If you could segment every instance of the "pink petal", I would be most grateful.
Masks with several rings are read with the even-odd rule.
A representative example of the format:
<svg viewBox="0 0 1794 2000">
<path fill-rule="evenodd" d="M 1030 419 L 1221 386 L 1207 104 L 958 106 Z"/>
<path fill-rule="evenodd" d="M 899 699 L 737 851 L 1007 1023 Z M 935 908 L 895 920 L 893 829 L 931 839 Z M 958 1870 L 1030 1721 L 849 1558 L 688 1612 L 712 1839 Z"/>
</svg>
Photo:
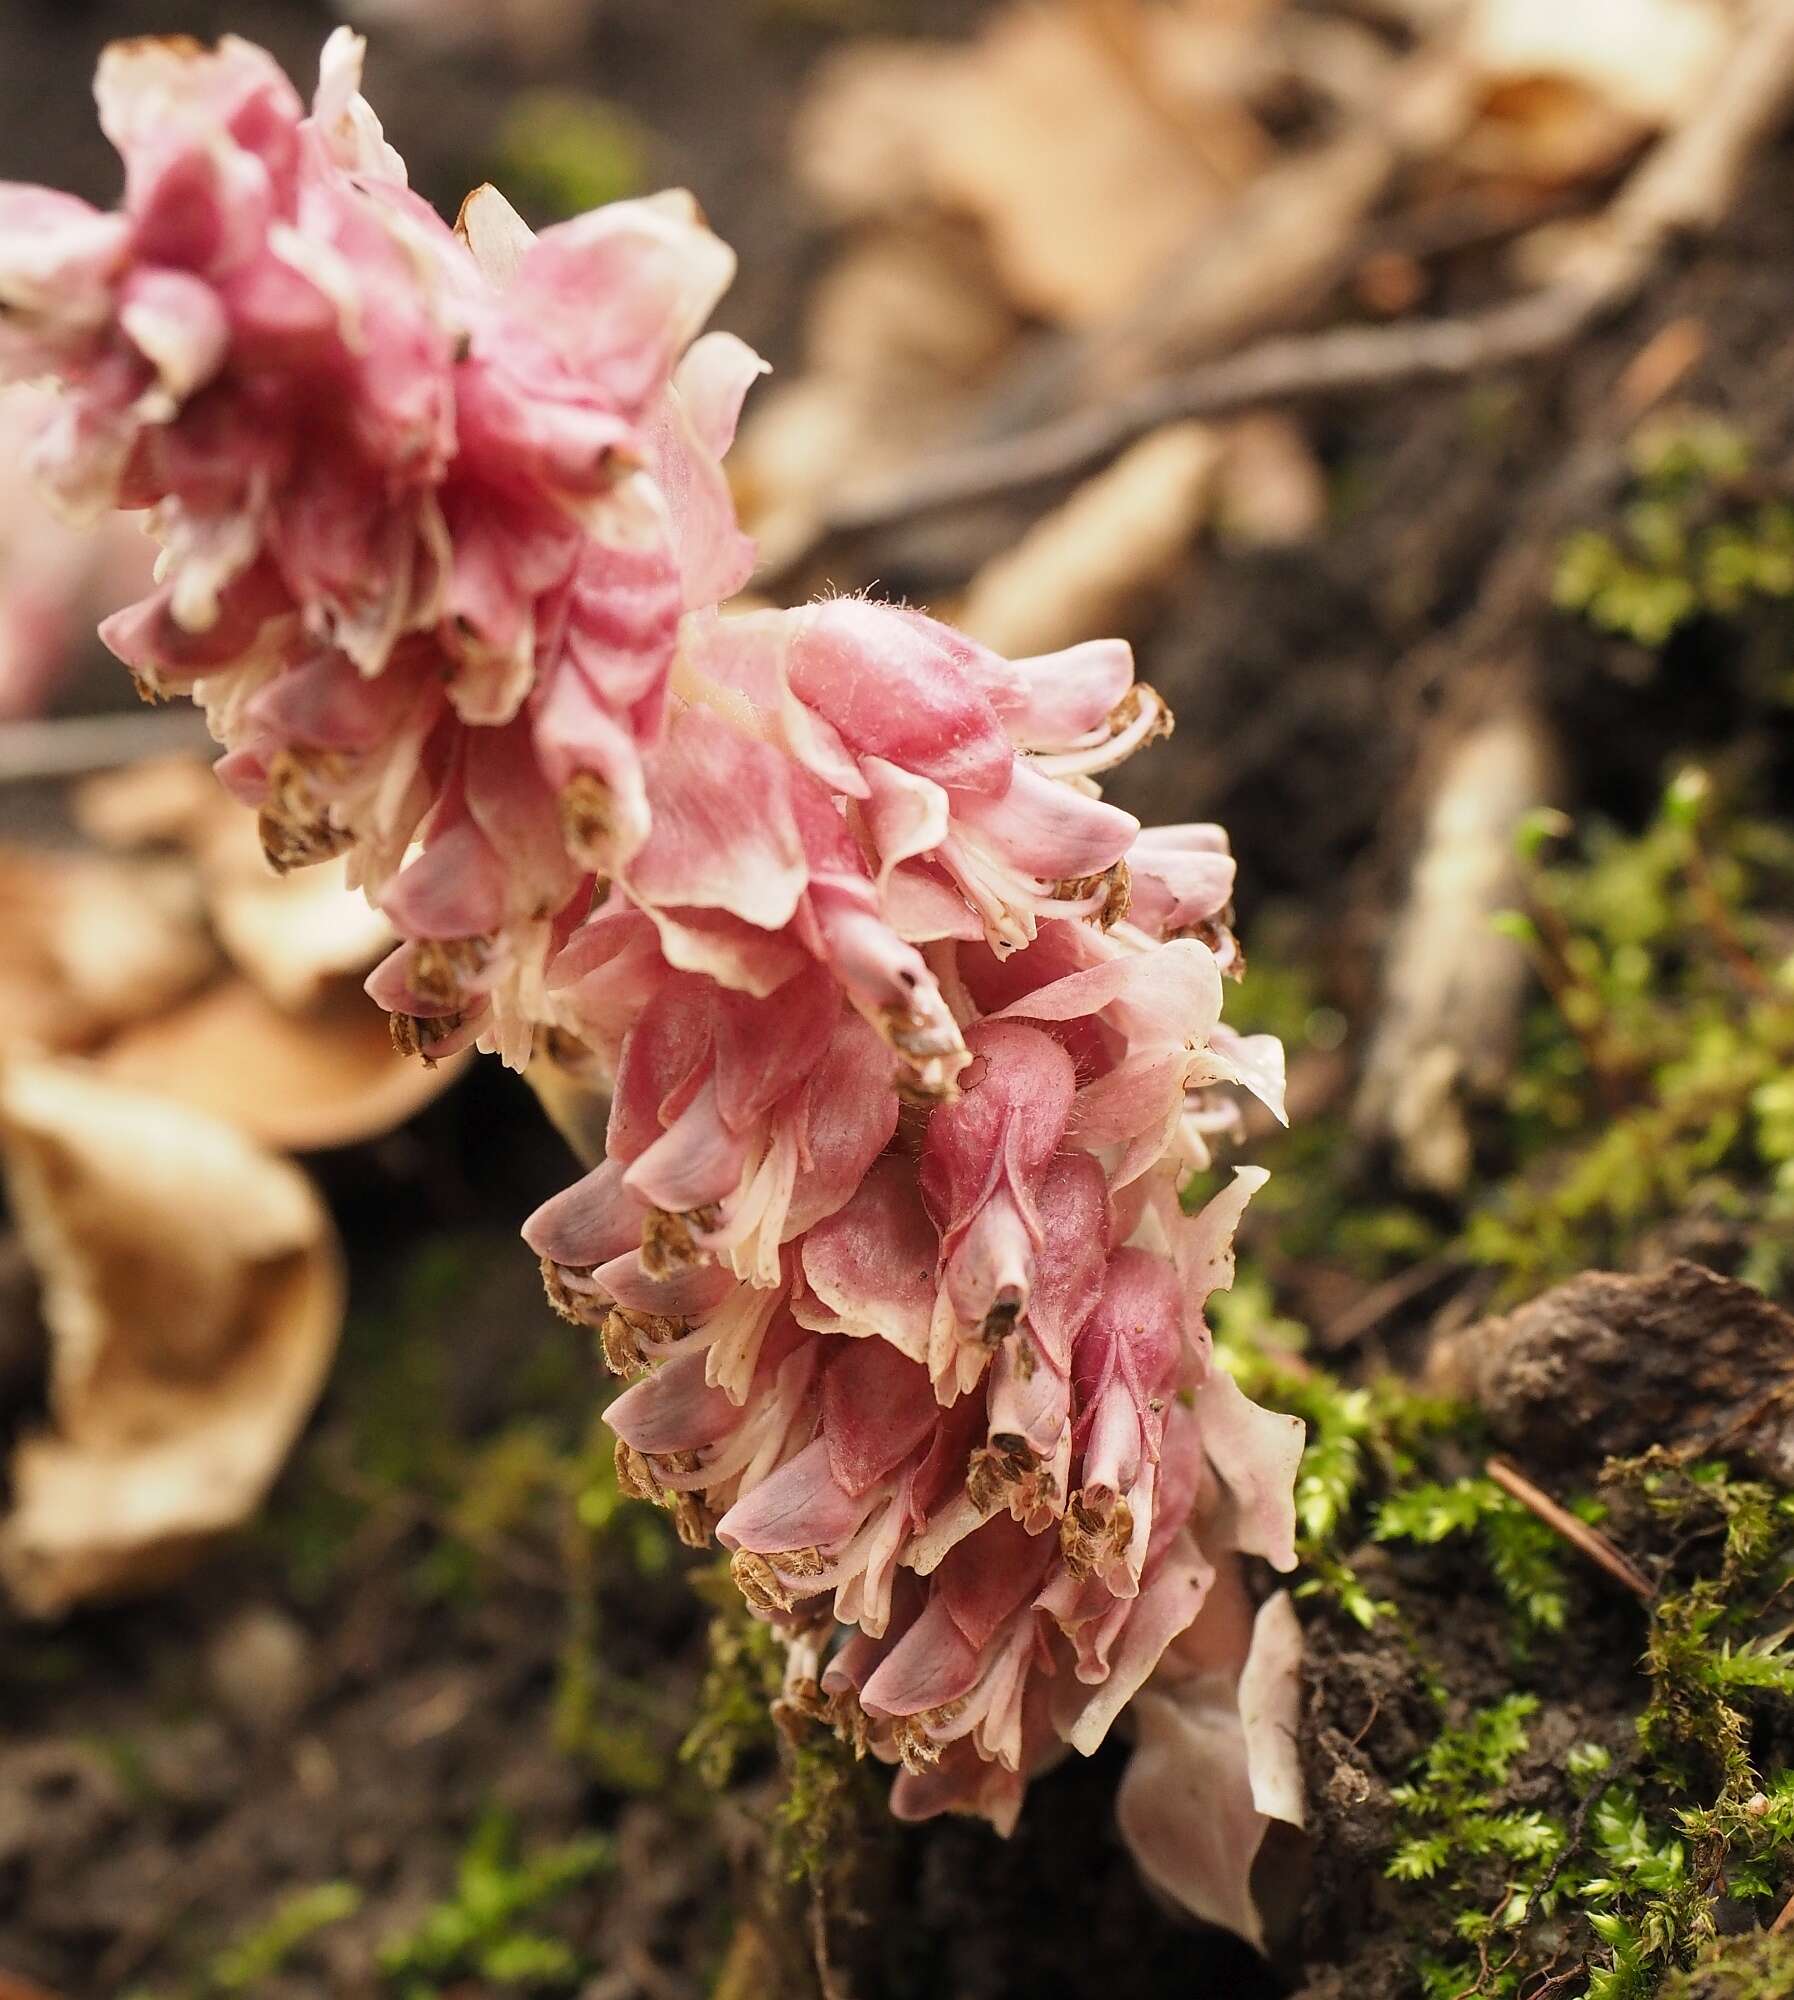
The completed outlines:
<svg viewBox="0 0 1794 2000">
<path fill-rule="evenodd" d="M 1094 640 L 1048 655 L 1012 662 L 1013 671 L 1026 689 L 1024 701 L 1014 705 L 997 704 L 1014 738 L 1034 750 L 1050 750 L 1073 744 L 1101 729 L 1134 684 L 1133 650 L 1124 640 Z"/>
<path fill-rule="evenodd" d="M 985 1648 L 1011 1615 L 1033 1596 L 1056 1553 L 1055 1536 L 1030 1534 L 1007 1515 L 998 1515 L 952 1551 L 935 1576 L 935 1597 L 950 1609 L 954 1624 L 976 1648 Z"/>
<path fill-rule="evenodd" d="M 1217 1544 L 1262 1556 L 1282 1572 L 1295 1568 L 1293 1487 L 1305 1443 L 1305 1425 L 1292 1415 L 1265 1410 L 1247 1398 L 1224 1368 L 1214 1366 L 1194 1393 L 1204 1449 L 1230 1503 L 1216 1532 Z"/>
<path fill-rule="evenodd" d="M 1053 1159 L 1042 1183 L 1038 1206 L 1042 1231 L 1028 1313 L 1029 1330 L 1062 1374 L 1069 1368 L 1073 1341 L 1102 1294 L 1109 1244 L 1108 1197 L 1100 1167 L 1088 1154 L 1069 1154 Z"/>
<path fill-rule="evenodd" d="M 717 1525 L 717 1537 L 725 1547 L 772 1555 L 809 1548 L 825 1549 L 843 1543 L 857 1530 L 865 1516 L 865 1504 L 842 1487 L 832 1475 L 828 1440 L 819 1437 L 731 1508 Z"/>
<path fill-rule="evenodd" d="M 687 710 L 677 718 L 653 767 L 648 788 L 653 832 L 626 872 L 630 894 L 647 905 L 723 910 L 759 928 L 776 931 L 791 919 L 807 881 L 807 866 L 791 806 L 789 764 L 771 745 L 751 741 L 703 710 Z"/>
<path fill-rule="evenodd" d="M 608 1158 L 590 1172 L 537 1208 L 524 1223 L 521 1232 L 530 1250 L 554 1263 L 577 1269 L 590 1269 L 634 1248 L 639 1241 L 645 1207 L 624 1184 L 624 1162 Z"/>
<path fill-rule="evenodd" d="M 724 991 L 716 995 L 714 1006 L 719 1105 L 724 1121 L 733 1130 L 744 1131 L 801 1084 L 825 1054 L 834 1025 L 841 1013 L 840 997 L 831 980 L 810 970 L 789 981 L 765 999 Z"/>
<path fill-rule="evenodd" d="M 846 597 L 811 606 L 801 617 L 790 651 L 791 691 L 827 720 L 857 755 L 877 757 L 937 783 L 973 794 L 999 794 L 1008 789 L 1014 750 L 992 707 L 955 657 L 966 643 L 934 621 L 909 611 Z M 902 689 L 902 700 L 891 700 L 892 688 Z"/>
<path fill-rule="evenodd" d="M 751 384 L 768 366 L 733 334 L 712 332 L 694 343 L 677 367 L 668 399 L 650 434 L 649 456 L 655 479 L 670 511 L 686 606 L 719 605 L 740 590 L 753 572 L 755 545 L 737 527 L 732 497 L 719 463 L 731 444 L 742 404 Z"/>
<path fill-rule="evenodd" d="M 901 1157 L 877 1161 L 847 1204 L 811 1228 L 802 1240 L 802 1266 L 807 1286 L 828 1311 L 810 1316 L 830 1330 L 876 1336 L 916 1362 L 925 1358 L 939 1241 L 920 1198 L 911 1164 Z"/>
<path fill-rule="evenodd" d="M 14 341 L 26 356 L 36 328 L 76 333 L 101 327 L 112 313 L 112 285 L 125 260 L 131 225 L 123 216 L 105 214 L 73 196 L 45 188 L 0 181 L 0 306 L 4 306 L 4 330 L 0 330 L 0 364 Z"/>
<path fill-rule="evenodd" d="M 1285 1106 L 1285 1053 L 1280 1039 L 1268 1034 L 1244 1037 L 1223 1026 L 1216 1026 L 1209 1034 L 1210 1048 L 1225 1060 L 1233 1078 L 1241 1083 L 1285 1125 L 1289 1122 Z"/>
<path fill-rule="evenodd" d="M 809 1230 L 844 1206 L 890 1141 L 897 1125 L 898 1109 L 889 1054 L 875 1034 L 855 1014 L 841 1014 L 825 1053 L 805 1084 L 805 1148 L 808 1157 L 793 1194 L 782 1237 L 787 1241 Z"/>
<path fill-rule="evenodd" d="M 927 1371 L 882 1340 L 838 1342 L 823 1376 L 823 1426 L 833 1478 L 845 1491 L 859 1496 L 885 1480 L 933 1431 L 939 1413 Z"/>
<path fill-rule="evenodd" d="M 1140 828 L 1133 816 L 1016 763 L 1010 787 L 999 797 L 983 797 L 967 792 L 956 793 L 953 800 L 954 819 L 1023 873 L 1048 883 L 1098 875 L 1123 858 Z"/>
<path fill-rule="evenodd" d="M 675 360 L 695 335 L 734 275 L 734 254 L 706 228 L 690 195 L 676 192 L 641 200 L 617 202 L 545 231 L 524 251 L 505 301 L 508 312 L 552 343 L 568 369 L 620 411 L 638 411 L 666 384 Z"/>
<path fill-rule="evenodd" d="M 665 1277 L 651 1278 L 641 1270 L 638 1246 L 641 1210 L 638 1204 L 636 1234 L 628 1246 L 592 1272 L 592 1285 L 624 1308 L 652 1316 L 679 1319 L 701 1319 L 715 1311 L 734 1290 L 736 1282 L 729 1272 L 709 1263 L 696 1264 Z"/>
<path fill-rule="evenodd" d="M 1120 1633 L 1109 1651 L 1107 1676 L 1093 1688 L 1079 1690 L 1057 1714 L 1063 1735 L 1083 1755 L 1094 1754 L 1117 1716 L 1143 1688 L 1173 1639 L 1195 1620 L 1216 1574 L 1191 1537 L 1184 1535 L 1132 1604 Z"/>
<path fill-rule="evenodd" d="M 632 1161 L 625 1180 L 629 1188 L 652 1206 L 670 1213 L 683 1213 L 726 1201 L 736 1188 L 751 1157 L 747 1140 L 729 1130 L 721 1118 L 714 1075 L 707 1077 L 695 1095 L 663 1133 Z"/>
<path fill-rule="evenodd" d="M 868 1710 L 895 1717 L 915 1715 L 965 1697 L 976 1684 L 980 1669 L 979 1649 L 959 1629 L 936 1589 L 919 1619 L 902 1636 L 861 1688 L 861 1702 Z"/>
<path fill-rule="evenodd" d="M 1232 899 L 1236 870 L 1223 830 L 1210 824 L 1143 828 L 1127 856 L 1131 880 L 1130 920 L 1157 936 L 1199 925 L 1219 916 Z"/>
<path fill-rule="evenodd" d="M 119 321 L 122 331 L 153 368 L 173 410 L 214 379 L 224 363 L 231 331 L 222 305 L 212 287 L 183 272 L 152 269 L 134 271 L 120 292 Z"/>
<path fill-rule="evenodd" d="M 703 1352 L 677 1355 L 628 1388 L 605 1408 L 605 1423 L 624 1443 L 649 1456 L 706 1449 L 730 1434 L 741 1422 L 741 1413 L 721 1390 L 706 1384 Z"/>
<path fill-rule="evenodd" d="M 1117 1795 L 1117 1815 L 1123 1836 L 1147 1879 L 1200 1920 L 1219 1923 L 1264 1950 L 1264 1921 L 1252 1888 L 1253 1866 L 1273 1822 L 1303 1825 L 1304 1805 L 1294 1730 L 1299 1708 L 1300 1633 L 1287 1597 L 1279 1593 L 1260 1610 L 1237 1689 L 1228 1674 L 1204 1674 L 1165 1689 L 1147 1687 L 1133 1703 L 1139 1742 Z"/>
</svg>

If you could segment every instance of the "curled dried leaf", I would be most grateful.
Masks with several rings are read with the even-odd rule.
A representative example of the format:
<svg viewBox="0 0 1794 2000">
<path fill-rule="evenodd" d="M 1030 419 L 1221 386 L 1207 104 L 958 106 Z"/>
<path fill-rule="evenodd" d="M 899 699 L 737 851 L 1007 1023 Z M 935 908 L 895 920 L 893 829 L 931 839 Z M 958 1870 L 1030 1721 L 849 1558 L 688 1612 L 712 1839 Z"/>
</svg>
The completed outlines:
<svg viewBox="0 0 1794 2000">
<path fill-rule="evenodd" d="M 178 864 L 78 856 L 6 847 L 0 850 L 0 1051 L 83 1049 L 125 1024 L 153 1015 L 195 988 L 213 968 L 216 959 L 192 876 Z"/>
<path fill-rule="evenodd" d="M 321 1390 L 341 1326 L 344 1276 L 328 1214 L 306 1177 L 226 1125 L 115 1083 L 82 1064 L 14 1060 L 0 1082 L 0 1144 L 12 1209 L 39 1276 L 51 1344 L 49 1428 L 20 1442 L 11 1468 L 14 1508 L 0 1527 L 0 1575 L 25 1611 L 52 1617 L 89 1598 L 152 1588 L 184 1567 L 210 1538 L 239 1524 L 260 1503 Z"/>
<path fill-rule="evenodd" d="M 215 934 L 232 962 L 279 1006 L 294 1011 L 317 1005 L 339 978 L 363 974 L 392 946 L 391 924 L 347 883 L 343 858 L 278 876 L 267 864 L 252 820 L 224 793 L 201 758 L 165 758 L 92 780 L 75 796 L 76 819 L 93 838 L 115 847 L 171 846 L 191 857 Z"/>
<path fill-rule="evenodd" d="M 432 1066 L 409 1060 L 394 1051 L 386 1017 L 355 987 L 337 985 L 306 1014 L 286 1014 L 245 979 L 217 984 L 189 1002 L 116 1038 L 97 1060 L 113 1081 L 151 1091 L 235 1126 L 261 1144 L 285 1151 L 304 1152 L 367 1142 L 405 1122 L 448 1087 L 472 1059 L 468 1050 Z"/>
</svg>

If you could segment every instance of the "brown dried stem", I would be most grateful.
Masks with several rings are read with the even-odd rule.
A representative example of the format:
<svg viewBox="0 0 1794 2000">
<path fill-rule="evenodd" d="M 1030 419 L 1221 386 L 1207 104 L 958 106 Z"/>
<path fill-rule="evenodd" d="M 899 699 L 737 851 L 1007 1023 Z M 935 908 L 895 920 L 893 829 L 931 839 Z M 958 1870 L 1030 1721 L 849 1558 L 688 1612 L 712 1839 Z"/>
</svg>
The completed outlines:
<svg viewBox="0 0 1794 2000">
<path fill-rule="evenodd" d="M 1607 1537 L 1554 1500 L 1503 1457 L 1496 1456 L 1486 1461 L 1485 1474 L 1499 1487 L 1645 1603 L 1655 1602 L 1657 1590 L 1643 1572 Z"/>
</svg>

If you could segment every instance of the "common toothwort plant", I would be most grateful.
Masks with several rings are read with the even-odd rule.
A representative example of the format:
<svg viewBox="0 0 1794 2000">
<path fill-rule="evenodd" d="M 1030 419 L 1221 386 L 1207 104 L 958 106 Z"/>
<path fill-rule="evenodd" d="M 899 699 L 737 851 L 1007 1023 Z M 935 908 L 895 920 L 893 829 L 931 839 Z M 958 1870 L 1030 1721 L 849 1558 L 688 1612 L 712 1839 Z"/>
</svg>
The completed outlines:
<svg viewBox="0 0 1794 2000">
<path fill-rule="evenodd" d="M 1270 1819 L 1301 1819 L 1291 1737 L 1298 1634 L 1285 1597 L 1252 1608 L 1242 1557 L 1290 1568 L 1299 1422 L 1257 1408 L 1211 1358 L 1204 1301 L 1231 1279 L 1233 1230 L 1262 1174 L 1245 1168 L 1194 1216 L 1178 1187 L 1240 1119 L 1232 1085 L 1281 1107 L 1281 1050 L 1220 1025 L 1233 864 L 1218 828 L 1143 829 L 1099 797 L 1095 778 L 1167 725 L 1120 641 L 1011 662 L 917 611 L 856 598 L 724 615 L 753 566 L 719 463 L 761 361 L 730 334 L 698 334 L 733 267 L 686 194 L 618 204 L 536 235 L 488 188 L 448 227 L 415 196 L 360 91 L 361 42 L 337 32 L 309 116 L 273 61 L 246 43 L 126 42 L 101 60 L 99 114 L 126 165 L 119 213 L 36 187 L 0 186 L 0 375 L 60 388 L 33 448 L 40 477 L 72 510 L 145 509 L 161 550 L 155 592 L 103 628 L 147 695 L 192 692 L 224 747 L 219 778 L 255 811 L 276 869 L 342 854 L 404 940 L 369 982 L 401 1045 L 430 1059 L 475 1042 L 521 1068 L 540 1050 L 611 1098 L 606 1159 L 525 1225 L 554 1301 L 634 1383 L 610 1407 L 624 1484 L 730 1552 L 737 1582 L 788 1649 L 787 1705 L 901 1767 L 891 1801 L 902 1817 L 969 1809 L 1011 1828 L 1028 1779 L 1070 1748 L 1092 1753 L 1129 1704 L 1139 1743 L 1120 1795 L 1121 1825 L 1148 1876 L 1193 1911 L 1259 1937 L 1248 1873 Z"/>
</svg>

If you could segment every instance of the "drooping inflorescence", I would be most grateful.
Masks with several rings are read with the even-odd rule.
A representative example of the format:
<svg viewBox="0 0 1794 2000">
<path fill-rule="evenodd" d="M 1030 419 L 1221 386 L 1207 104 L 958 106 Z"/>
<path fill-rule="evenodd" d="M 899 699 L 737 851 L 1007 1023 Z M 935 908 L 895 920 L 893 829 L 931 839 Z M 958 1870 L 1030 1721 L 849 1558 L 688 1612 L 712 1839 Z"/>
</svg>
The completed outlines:
<svg viewBox="0 0 1794 2000">
<path fill-rule="evenodd" d="M 1148 830 L 1099 798 L 1095 778 L 1169 725 L 1120 641 L 1011 662 L 914 610 L 857 598 L 728 613 L 753 564 L 719 464 L 760 361 L 732 335 L 699 332 L 733 267 L 687 195 L 618 204 L 536 235 L 488 188 L 448 227 L 415 195 L 359 91 L 361 43 L 338 32 L 309 116 L 274 63 L 248 44 L 123 43 L 101 62 L 99 113 L 127 168 L 119 213 L 40 189 L 0 185 L 0 375 L 59 387 L 34 447 L 38 474 L 73 509 L 144 508 L 162 551 L 154 593 L 103 629 L 146 693 L 192 692 L 224 747 L 219 777 L 256 812 L 275 868 L 341 854 L 403 940 L 369 982 L 403 1045 L 430 1059 L 475 1042 L 520 1068 L 540 1053 L 611 1098 L 605 1159 L 526 1224 L 554 1301 L 634 1383 L 610 1406 L 624 1484 L 729 1551 L 736 1581 L 788 1647 L 787 1706 L 901 1766 L 892 1803 L 906 1817 L 964 1808 L 1012 1826 L 1028 1778 L 1069 1746 L 1090 1753 L 1131 1700 L 1142 1743 L 1121 1793 L 1122 1826 L 1150 1876 L 1194 1910 L 1257 1936 L 1247 1874 L 1269 1818 L 1300 1819 L 1288 1731 L 1298 1639 L 1286 1599 L 1252 1610 L 1240 1557 L 1291 1566 L 1297 1423 L 1254 1407 L 1211 1358 L 1203 1302 L 1231 1278 L 1233 1229 L 1261 1174 L 1246 1168 L 1192 1216 L 1179 1184 L 1239 1122 L 1236 1085 L 1281 1111 L 1281 1051 L 1220 1025 L 1233 863 L 1215 827 Z"/>
</svg>

